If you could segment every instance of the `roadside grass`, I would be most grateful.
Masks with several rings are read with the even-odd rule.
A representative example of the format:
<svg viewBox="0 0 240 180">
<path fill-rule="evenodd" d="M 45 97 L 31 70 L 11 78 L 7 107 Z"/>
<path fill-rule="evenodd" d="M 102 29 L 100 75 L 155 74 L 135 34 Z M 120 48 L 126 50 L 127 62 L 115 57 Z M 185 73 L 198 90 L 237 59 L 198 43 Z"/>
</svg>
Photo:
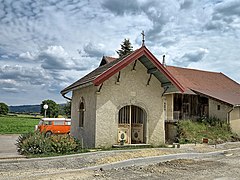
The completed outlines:
<svg viewBox="0 0 240 180">
<path fill-rule="evenodd" d="M 181 143 L 202 143 L 202 139 L 206 137 L 209 141 L 209 144 L 217 144 L 229 141 L 239 141 L 240 137 L 236 134 L 232 133 L 230 129 L 228 124 L 225 123 L 221 125 L 217 125 L 211 126 L 211 125 L 198 122 L 196 122 L 189 120 L 185 120 L 183 121 L 179 121 L 178 125 L 179 141 Z"/>
<path fill-rule="evenodd" d="M 4 116 L 0 116 L 0 134 L 21 134 L 30 132 L 34 132 L 34 128 L 39 122 L 39 118 L 27 115 L 28 116 L 20 115 L 8 115 Z"/>
</svg>

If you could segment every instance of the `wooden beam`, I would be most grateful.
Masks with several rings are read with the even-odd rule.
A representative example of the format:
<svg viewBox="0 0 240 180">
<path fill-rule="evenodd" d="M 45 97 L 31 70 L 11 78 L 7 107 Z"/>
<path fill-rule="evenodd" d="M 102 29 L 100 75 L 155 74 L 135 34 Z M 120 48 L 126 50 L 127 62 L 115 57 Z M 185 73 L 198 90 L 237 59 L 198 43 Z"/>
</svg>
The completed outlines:
<svg viewBox="0 0 240 180">
<path fill-rule="evenodd" d="M 148 69 L 147 72 L 148 74 L 152 74 L 158 70 L 156 67 L 154 68 Z"/>
<path fill-rule="evenodd" d="M 98 93 L 100 93 L 101 89 L 102 89 L 103 83 L 102 83 L 99 88 L 97 92 Z"/>
<path fill-rule="evenodd" d="M 163 91 L 162 96 L 164 95 L 169 88 L 169 86 L 165 86 L 164 89 L 164 93 Z"/>
<path fill-rule="evenodd" d="M 147 82 L 147 85 L 149 85 L 152 75 L 151 73 Z"/>
<path fill-rule="evenodd" d="M 120 82 L 120 79 L 121 71 L 119 71 L 117 79 L 117 82 Z"/>
<path fill-rule="evenodd" d="M 164 82 L 166 83 L 161 83 L 161 87 L 170 86 L 173 84 L 170 82 Z"/>
<path fill-rule="evenodd" d="M 132 70 L 133 71 L 137 69 L 135 69 L 137 61 L 137 60 L 135 60 Z"/>
</svg>

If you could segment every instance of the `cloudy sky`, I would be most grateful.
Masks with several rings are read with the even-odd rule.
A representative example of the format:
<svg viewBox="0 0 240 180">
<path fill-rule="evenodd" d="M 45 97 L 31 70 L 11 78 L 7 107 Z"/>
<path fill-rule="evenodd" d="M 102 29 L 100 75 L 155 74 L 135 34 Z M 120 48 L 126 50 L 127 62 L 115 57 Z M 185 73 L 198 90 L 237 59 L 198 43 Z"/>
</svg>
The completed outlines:
<svg viewBox="0 0 240 180">
<path fill-rule="evenodd" d="M 196 68 L 206 70 L 222 72 L 239 83 L 240 79 L 240 0 L 234 0 L 154 0 L 47 0 L 0 0 L 0 101 L 9 105 L 38 104 L 45 99 L 51 99 L 59 103 L 66 102 L 59 93 L 62 89 L 98 66 L 103 55 L 116 56 L 115 50 L 119 49 L 124 38 L 129 38 L 135 49 L 141 46 L 141 31 L 144 30 L 146 35 L 146 45 L 160 61 L 163 54 L 166 54 L 166 61 L 168 65 Z"/>
</svg>

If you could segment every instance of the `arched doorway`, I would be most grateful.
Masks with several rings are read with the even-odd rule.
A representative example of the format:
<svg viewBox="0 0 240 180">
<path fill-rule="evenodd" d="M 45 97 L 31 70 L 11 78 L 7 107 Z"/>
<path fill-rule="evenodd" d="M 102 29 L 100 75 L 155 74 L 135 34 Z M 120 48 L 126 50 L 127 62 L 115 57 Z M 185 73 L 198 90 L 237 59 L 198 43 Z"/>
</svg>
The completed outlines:
<svg viewBox="0 0 240 180">
<path fill-rule="evenodd" d="M 146 141 L 145 137 L 146 129 L 146 119 L 147 117 L 145 111 L 141 108 L 137 106 L 131 105 L 127 105 L 129 106 L 125 106 L 120 109 L 118 115 L 118 143 L 120 143 L 123 141 L 127 144 L 136 144 L 145 143 Z"/>
</svg>

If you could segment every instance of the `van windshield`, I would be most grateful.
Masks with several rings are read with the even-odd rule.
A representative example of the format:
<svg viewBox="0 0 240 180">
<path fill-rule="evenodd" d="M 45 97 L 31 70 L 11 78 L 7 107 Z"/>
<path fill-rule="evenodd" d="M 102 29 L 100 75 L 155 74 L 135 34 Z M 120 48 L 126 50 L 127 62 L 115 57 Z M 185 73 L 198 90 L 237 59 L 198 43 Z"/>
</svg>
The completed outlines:
<svg viewBox="0 0 240 180">
<path fill-rule="evenodd" d="M 43 124 L 46 125 L 52 125 L 52 121 L 44 121 Z"/>
</svg>

